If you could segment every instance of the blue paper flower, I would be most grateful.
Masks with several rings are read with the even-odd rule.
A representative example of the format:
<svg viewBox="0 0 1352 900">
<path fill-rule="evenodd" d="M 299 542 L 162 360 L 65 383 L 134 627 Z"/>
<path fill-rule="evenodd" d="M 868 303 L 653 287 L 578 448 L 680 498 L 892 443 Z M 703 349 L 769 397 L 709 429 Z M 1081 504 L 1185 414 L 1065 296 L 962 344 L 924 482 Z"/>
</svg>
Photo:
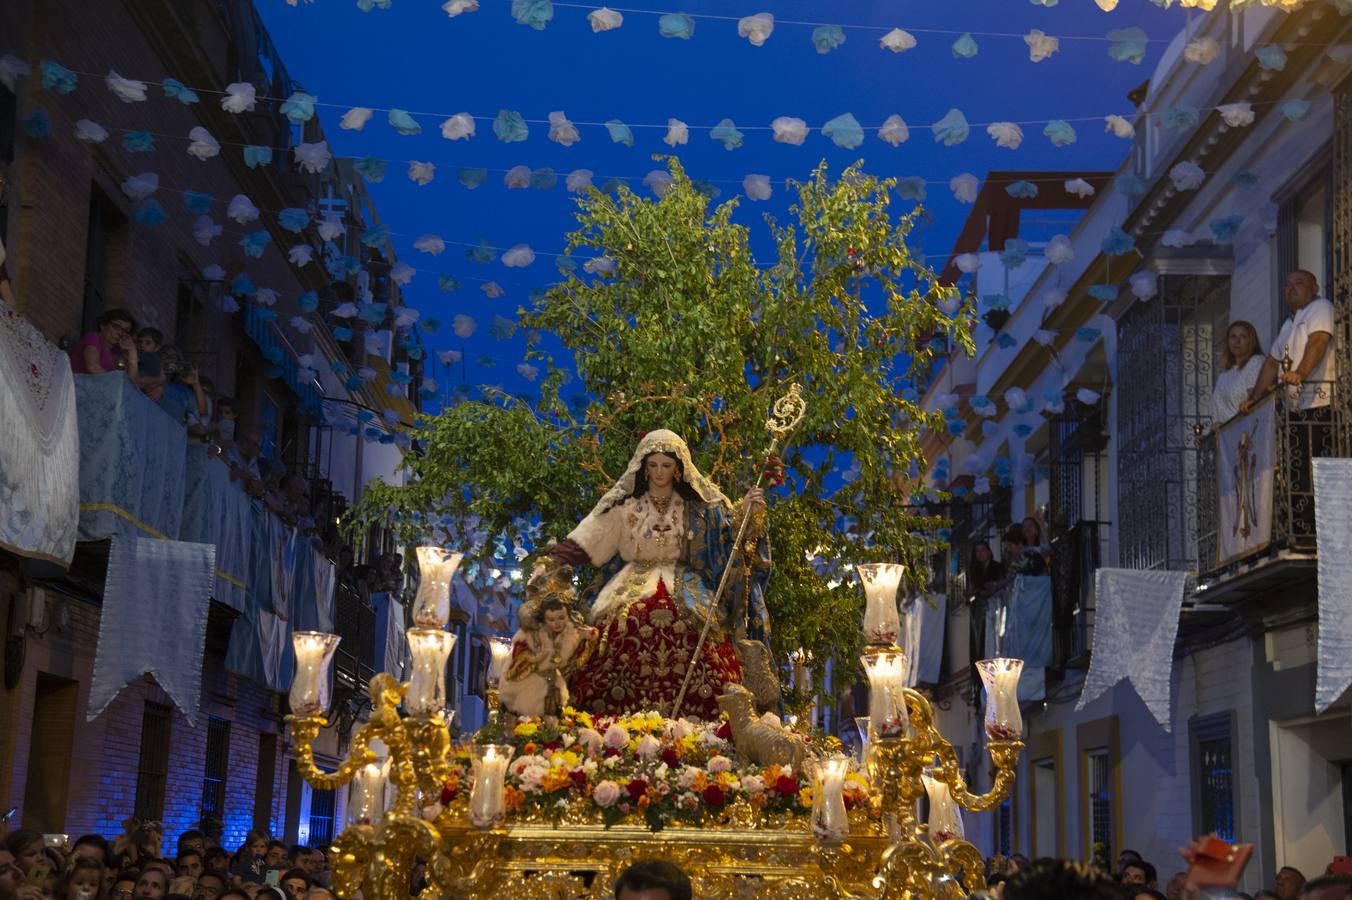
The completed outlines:
<svg viewBox="0 0 1352 900">
<path fill-rule="evenodd" d="M 1061 147 L 1076 143 L 1077 137 L 1076 132 L 1068 122 L 1060 119 L 1049 121 L 1042 132 L 1046 135 L 1054 146 Z"/>
<path fill-rule="evenodd" d="M 1139 177 L 1132 174 L 1124 174 L 1116 178 L 1115 183 L 1115 188 L 1117 192 L 1126 196 L 1138 196 L 1144 193 L 1146 189 L 1146 183 Z"/>
<path fill-rule="evenodd" d="M 1123 255 L 1133 250 L 1135 246 L 1134 239 L 1123 231 L 1120 227 L 1114 226 L 1110 230 L 1107 236 L 1101 243 L 1101 248 L 1104 253 L 1110 256 L 1118 256 Z"/>
<path fill-rule="evenodd" d="M 349 371 L 349 367 L 346 362 L 339 360 L 330 361 L 330 368 L 332 372 L 340 377 L 345 377 Z"/>
<path fill-rule="evenodd" d="M 462 186 L 471 190 L 476 189 L 484 183 L 488 176 L 488 172 L 487 168 L 481 167 L 471 167 L 467 168 L 462 168 L 457 171 L 457 179 Z"/>
<path fill-rule="evenodd" d="M 312 313 L 316 311 L 319 305 L 319 298 L 317 292 L 312 290 L 302 293 L 297 300 L 297 305 L 300 310 L 305 313 Z"/>
<path fill-rule="evenodd" d="M 1236 186 L 1242 188 L 1249 188 L 1254 186 L 1260 181 L 1259 177 L 1256 173 L 1246 170 L 1241 170 L 1234 173 L 1231 177 L 1231 182 Z"/>
<path fill-rule="evenodd" d="M 477 246 L 469 248 L 466 252 L 466 257 L 477 263 L 484 264 L 493 262 L 497 255 L 496 248 L 491 245 L 485 240 L 481 240 Z"/>
<path fill-rule="evenodd" d="M 1134 26 L 1127 28 L 1110 31 L 1107 36 L 1110 43 L 1108 51 L 1110 57 L 1115 61 L 1139 64 L 1144 60 L 1148 38 L 1143 29 Z"/>
<path fill-rule="evenodd" d="M 130 153 L 153 152 L 155 148 L 155 139 L 150 133 L 143 131 L 130 131 L 123 136 L 122 143 L 123 149 Z"/>
<path fill-rule="evenodd" d="M 261 257 L 265 249 L 271 242 L 271 236 L 269 232 L 261 229 L 250 233 L 240 240 L 240 245 L 248 256 L 255 258 Z"/>
<path fill-rule="evenodd" d="M 1088 292 L 1091 297 L 1102 302 L 1111 302 L 1117 299 L 1119 292 L 1119 287 L 1115 284 L 1096 284 L 1089 287 Z"/>
<path fill-rule="evenodd" d="M 1030 199 L 1038 197 L 1038 187 L 1032 182 L 1025 180 L 1019 180 L 1007 185 L 1005 190 L 1008 195 L 1015 198 L 1024 199 Z"/>
<path fill-rule="evenodd" d="M 78 79 L 74 72 L 51 60 L 44 60 L 40 62 L 41 84 L 43 88 L 58 94 L 68 94 L 75 90 Z"/>
<path fill-rule="evenodd" d="M 246 145 L 243 149 L 243 156 L 245 164 L 250 168 L 269 165 L 273 159 L 273 151 L 271 147 L 255 145 Z"/>
<path fill-rule="evenodd" d="M 979 48 L 977 43 L 973 38 L 970 33 L 965 33 L 955 41 L 951 48 L 952 55 L 957 58 L 969 59 L 975 57 L 978 53 Z"/>
<path fill-rule="evenodd" d="M 554 13 L 552 2 L 548 0 L 512 0 L 511 13 L 517 23 L 538 30 L 544 30 L 548 22 L 552 20 Z"/>
<path fill-rule="evenodd" d="M 709 135 L 711 139 L 720 143 L 729 151 L 742 147 L 744 135 L 736 127 L 732 119 L 724 118 L 711 130 Z M 607 188 L 603 186 L 602 191 L 607 193 Z"/>
<path fill-rule="evenodd" d="M 551 167 L 542 167 L 533 170 L 531 174 L 530 186 L 535 189 L 542 190 L 552 190 L 557 186 L 558 180 L 557 175 Z"/>
<path fill-rule="evenodd" d="M 1014 426 L 1013 431 L 1015 435 L 1022 438 L 1028 436 L 1033 430 L 1030 425 L 1023 423 L 1019 423 Z"/>
<path fill-rule="evenodd" d="M 1259 49 L 1256 54 L 1261 68 L 1272 71 L 1280 71 L 1284 69 L 1287 63 L 1287 55 L 1281 47 L 1276 45 L 1269 45 Z"/>
<path fill-rule="evenodd" d="M 383 181 L 387 172 L 387 161 L 381 158 L 369 157 L 364 157 L 357 160 L 353 165 L 354 170 L 368 183 L 379 183 Z"/>
<path fill-rule="evenodd" d="M 278 223 L 283 229 L 295 233 L 301 233 L 309 223 L 309 215 L 304 209 L 296 208 L 285 208 L 278 213 Z"/>
<path fill-rule="evenodd" d="M 365 322 L 372 325 L 379 325 L 383 323 L 386 317 L 388 307 L 388 303 L 371 303 L 363 305 L 359 313 L 359 317 Z"/>
<path fill-rule="evenodd" d="M 363 245 L 372 248 L 379 248 L 388 243 L 390 236 L 390 231 L 387 225 L 379 224 L 366 229 L 360 236 L 360 240 Z"/>
<path fill-rule="evenodd" d="M 447 275 L 443 275 L 438 277 L 437 281 L 439 290 L 443 292 L 450 292 L 459 289 L 459 283 L 454 277 Z"/>
<path fill-rule="evenodd" d="M 901 199 L 917 201 L 923 201 L 926 197 L 926 182 L 923 177 L 913 176 L 898 179 L 896 185 L 896 192 Z"/>
<path fill-rule="evenodd" d="M 621 121 L 617 119 L 613 119 L 605 122 L 604 124 L 611 138 L 612 142 L 621 144 L 632 147 L 634 143 L 634 138 L 631 129 Z"/>
<path fill-rule="evenodd" d="M 861 145 L 864 139 L 864 133 L 860 124 L 851 113 L 847 112 L 828 121 L 822 128 L 822 133 L 838 146 L 847 149 L 854 149 Z"/>
<path fill-rule="evenodd" d="M 1310 114 L 1313 105 L 1311 101 L 1300 99 L 1290 99 L 1281 104 L 1279 108 L 1285 118 L 1293 122 L 1303 120 Z"/>
<path fill-rule="evenodd" d="M 253 312 L 254 316 L 260 321 L 265 322 L 275 321 L 277 317 L 277 313 L 272 309 L 264 307 L 256 307 Z M 273 362 L 280 362 L 283 356 L 283 350 L 279 347 L 270 347 L 264 350 L 263 355 Z M 281 374 L 279 370 L 274 370 L 270 377 L 276 378 Z"/>
<path fill-rule="evenodd" d="M 392 0 L 357 0 L 357 5 L 360 11 L 367 13 L 378 8 L 384 10 L 390 8 Z"/>
<path fill-rule="evenodd" d="M 815 28 L 812 33 L 811 38 L 813 44 L 818 54 L 826 54 L 843 44 L 846 40 L 846 36 L 839 25 L 822 25 Z"/>
<path fill-rule="evenodd" d="M 943 118 L 930 127 L 937 143 L 942 143 L 947 146 L 952 146 L 962 143 L 967 139 L 970 130 L 969 125 L 962 112 L 955 108 L 951 108 Z"/>
<path fill-rule="evenodd" d="M 420 134 L 422 130 L 421 126 L 406 110 L 394 108 L 388 112 L 388 122 L 400 135 L 411 136 Z"/>
<path fill-rule="evenodd" d="M 683 13 L 661 15 L 658 22 L 660 35 L 665 38 L 675 38 L 688 40 L 692 37 L 695 29 L 695 22 L 693 18 Z"/>
<path fill-rule="evenodd" d="M 1179 134 L 1190 131 L 1196 128 L 1200 120 L 1200 114 L 1197 108 L 1190 107 L 1170 106 L 1166 111 L 1163 118 L 1163 126 Z"/>
<path fill-rule="evenodd" d="M 295 91 L 281 104 L 280 113 L 294 123 L 298 124 L 309 121 L 315 115 L 315 97 L 303 91 Z"/>
<path fill-rule="evenodd" d="M 231 282 L 230 289 L 232 296 L 251 297 L 257 293 L 257 288 L 246 273 L 239 273 Z"/>
<path fill-rule="evenodd" d="M 996 346 L 1002 349 L 1008 349 L 1017 346 L 1017 340 L 1006 332 L 1002 332 L 996 337 Z"/>
<path fill-rule="evenodd" d="M 515 111 L 501 109 L 493 122 L 493 130 L 498 139 L 504 142 L 516 142 L 525 141 L 528 136 L 528 127 L 520 113 Z"/>
<path fill-rule="evenodd" d="M 406 372 L 396 370 L 389 373 L 388 377 L 390 382 L 397 384 L 406 385 L 412 382 L 412 376 Z"/>
<path fill-rule="evenodd" d="M 1080 342 L 1085 343 L 1092 343 L 1096 341 L 1101 337 L 1101 333 L 1100 329 L 1091 327 L 1080 327 L 1075 330 L 1075 339 Z"/>
<path fill-rule="evenodd" d="M 191 213 L 198 215 L 205 215 L 210 213 L 214 202 L 210 195 L 192 190 L 186 190 L 181 193 L 185 207 Z"/>
<path fill-rule="evenodd" d="M 440 319 L 433 317 L 421 319 L 421 324 L 422 330 L 429 334 L 437 332 L 441 324 Z"/>
<path fill-rule="evenodd" d="M 353 337 L 353 329 L 343 326 L 336 326 L 332 328 L 332 333 L 337 341 L 351 341 Z M 357 379 L 359 383 L 361 379 Z"/>
<path fill-rule="evenodd" d="M 165 78 L 162 85 L 166 97 L 179 100 L 181 104 L 188 105 L 200 102 L 197 94 L 177 80 L 172 78 Z"/>
<path fill-rule="evenodd" d="M 721 189 L 716 185 L 706 179 L 694 179 L 691 186 L 700 194 L 711 200 L 716 198 L 721 195 Z"/>
<path fill-rule="evenodd" d="M 32 139 L 45 139 L 50 137 L 52 133 L 52 127 L 50 117 L 43 107 L 34 107 L 25 124 L 25 132 Z"/>
<path fill-rule="evenodd" d="M 1244 219 L 1243 215 L 1235 215 L 1216 219 L 1210 221 L 1209 226 L 1217 244 L 1233 244 Z"/>
<path fill-rule="evenodd" d="M 363 383 L 361 378 L 354 375 L 346 378 L 344 382 L 344 387 L 350 391 L 356 391 L 361 389 Z M 338 338 L 340 340 L 350 340 L 351 336 L 351 330 L 345 329 L 333 329 L 336 339 L 338 331 L 346 331 L 348 336 L 344 338 Z"/>
<path fill-rule="evenodd" d="M 960 418 L 947 421 L 947 429 L 949 433 L 955 436 L 960 436 L 965 433 L 966 427 L 966 420 Z"/>
<path fill-rule="evenodd" d="M 1007 268 L 1011 269 L 1020 267 L 1025 263 L 1029 248 L 1028 241 L 1017 238 L 1006 239 L 1005 247 L 1000 254 L 1001 263 Z"/>
<path fill-rule="evenodd" d="M 146 198 L 134 211 L 133 218 L 139 224 L 150 227 L 158 226 L 166 220 L 167 215 L 161 204 L 155 198 Z"/>
</svg>

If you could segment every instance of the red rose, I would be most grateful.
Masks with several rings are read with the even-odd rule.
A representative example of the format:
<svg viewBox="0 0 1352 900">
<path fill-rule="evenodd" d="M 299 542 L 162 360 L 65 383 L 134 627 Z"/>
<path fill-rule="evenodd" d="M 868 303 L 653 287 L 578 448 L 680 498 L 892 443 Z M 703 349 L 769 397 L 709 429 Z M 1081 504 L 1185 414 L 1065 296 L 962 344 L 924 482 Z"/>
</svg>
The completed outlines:
<svg viewBox="0 0 1352 900">
<path fill-rule="evenodd" d="M 645 795 L 648 788 L 648 782 L 642 779 L 633 779 L 627 784 L 626 788 L 627 792 L 635 802 Z"/>
<path fill-rule="evenodd" d="M 722 807 L 726 801 L 725 793 L 722 787 L 716 784 L 709 784 L 704 790 L 702 794 L 703 799 L 706 805 L 713 807 Z"/>
<path fill-rule="evenodd" d="M 551 753 L 559 749 L 559 744 L 557 740 L 551 741 L 545 744 L 543 748 L 546 754 Z"/>
<path fill-rule="evenodd" d="M 440 803 L 444 806 L 452 802 L 455 798 L 458 792 L 458 788 L 448 783 L 443 786 L 440 796 Z"/>
<path fill-rule="evenodd" d="M 614 748 L 606 747 L 603 753 L 603 757 L 608 758 L 618 756 L 620 755 L 620 751 Z"/>
<path fill-rule="evenodd" d="M 673 747 L 668 746 L 664 748 L 660 756 L 661 761 L 670 768 L 676 767 L 679 763 L 679 756 Z"/>
<path fill-rule="evenodd" d="M 722 722 L 715 733 L 716 736 L 725 741 L 732 739 L 732 730 L 729 722 Z"/>
<path fill-rule="evenodd" d="M 569 777 L 575 786 L 580 790 L 586 787 L 587 776 L 585 771 L 577 770 L 570 772 Z"/>
<path fill-rule="evenodd" d="M 781 775 L 775 781 L 773 788 L 778 794 L 789 796 L 796 795 L 800 789 L 797 780 L 791 777 Z"/>
</svg>

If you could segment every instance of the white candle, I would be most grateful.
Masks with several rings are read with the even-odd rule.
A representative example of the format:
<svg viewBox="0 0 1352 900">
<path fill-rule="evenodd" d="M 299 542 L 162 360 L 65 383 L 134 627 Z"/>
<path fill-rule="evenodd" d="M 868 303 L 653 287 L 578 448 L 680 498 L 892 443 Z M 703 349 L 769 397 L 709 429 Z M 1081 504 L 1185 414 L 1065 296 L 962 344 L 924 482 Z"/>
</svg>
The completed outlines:
<svg viewBox="0 0 1352 900">
<path fill-rule="evenodd" d="M 450 582 L 462 559 L 462 554 L 449 552 L 434 546 L 417 547 L 420 580 L 413 611 L 413 620 L 416 625 L 425 628 L 444 628 L 448 622 L 450 610 Z"/>
<path fill-rule="evenodd" d="M 897 652 L 863 656 L 863 662 L 870 684 L 869 718 L 873 739 L 907 737 L 910 733 L 910 723 L 904 695 L 904 689 L 907 666 L 904 654 Z"/>
<path fill-rule="evenodd" d="M 349 791 L 348 816 L 350 824 L 376 824 L 384 814 L 390 761 L 386 759 L 366 764 L 359 770 L 353 780 Z"/>
<path fill-rule="evenodd" d="M 809 695 L 812 691 L 812 681 L 810 665 L 813 658 L 811 653 L 800 648 L 790 654 L 793 675 L 792 682 L 794 688 L 801 693 Z"/>
<path fill-rule="evenodd" d="M 478 828 L 491 827 L 503 817 L 505 811 L 504 792 L 504 777 L 514 749 L 509 745 L 478 745 L 474 749 L 472 782 L 469 806 L 469 819 L 472 826 Z"/>
<path fill-rule="evenodd" d="M 439 629 L 415 627 L 407 630 L 411 659 L 411 673 L 405 698 L 405 704 L 410 716 L 429 716 L 445 707 L 445 672 L 448 659 L 456 640 L 456 634 Z"/>
<path fill-rule="evenodd" d="M 510 661 L 512 653 L 512 640 L 505 638 L 492 638 L 488 643 L 491 659 L 488 674 L 489 685 L 497 685 L 505 673 Z"/>
<path fill-rule="evenodd" d="M 856 564 L 856 569 L 863 584 L 866 596 L 866 607 L 863 626 L 865 638 L 871 644 L 894 644 L 900 633 L 900 620 L 897 608 L 896 595 L 905 567 L 894 563 Z"/>
<path fill-rule="evenodd" d="M 977 665 L 986 693 L 985 727 L 988 738 L 993 741 L 1014 741 L 1021 739 L 1023 726 L 1018 697 L 1018 685 L 1023 665 L 1022 659 L 995 658 L 978 661 Z"/>
<path fill-rule="evenodd" d="M 301 631 L 293 633 L 293 644 L 295 659 L 295 673 L 289 696 L 289 702 L 292 713 L 298 715 L 321 714 L 328 709 L 330 689 L 330 671 L 335 651 L 340 639 L 337 635 L 320 632 Z"/>
<path fill-rule="evenodd" d="M 848 760 L 842 756 L 835 756 L 822 760 L 818 765 L 815 779 L 812 815 L 812 826 L 815 835 L 820 842 L 826 844 L 837 844 L 849 835 L 849 824 L 843 797 L 843 784 L 848 768 Z"/>
<path fill-rule="evenodd" d="M 923 774 L 922 780 L 929 799 L 930 809 L 928 821 L 928 827 L 931 843 L 936 846 L 944 841 L 964 838 L 964 828 L 960 812 L 957 805 L 953 799 L 948 784 Z"/>
</svg>

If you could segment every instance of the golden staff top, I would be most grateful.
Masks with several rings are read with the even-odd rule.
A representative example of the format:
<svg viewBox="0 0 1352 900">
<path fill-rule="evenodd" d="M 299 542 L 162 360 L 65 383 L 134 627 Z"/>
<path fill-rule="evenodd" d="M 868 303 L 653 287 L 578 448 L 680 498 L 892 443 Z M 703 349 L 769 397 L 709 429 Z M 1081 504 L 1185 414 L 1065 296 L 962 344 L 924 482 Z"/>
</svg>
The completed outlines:
<svg viewBox="0 0 1352 900">
<path fill-rule="evenodd" d="M 800 385 L 795 383 L 790 386 L 788 393 L 776 400 L 765 425 L 772 439 L 766 454 L 771 458 L 801 422 L 805 414 L 807 405 Z M 700 637 L 688 663 L 684 680 L 670 711 L 670 718 L 677 718 L 701 652 L 710 631 L 718 605 L 727 586 L 736 556 L 735 552 L 729 556 L 716 591 L 709 605 Z M 751 517 L 744 515 L 733 543 L 734 548 L 740 545 Z M 765 471 L 763 465 L 753 487 L 760 487 Z"/>
</svg>

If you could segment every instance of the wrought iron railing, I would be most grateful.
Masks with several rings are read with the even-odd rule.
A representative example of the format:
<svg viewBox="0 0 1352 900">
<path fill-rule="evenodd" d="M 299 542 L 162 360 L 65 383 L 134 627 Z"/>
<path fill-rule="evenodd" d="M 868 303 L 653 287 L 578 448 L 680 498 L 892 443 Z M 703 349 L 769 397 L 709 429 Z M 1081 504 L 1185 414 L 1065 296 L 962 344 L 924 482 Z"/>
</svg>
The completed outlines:
<svg viewBox="0 0 1352 900">
<path fill-rule="evenodd" d="M 1087 665 L 1091 647 L 1091 634 L 1094 612 L 1094 590 L 1095 570 L 1101 565 L 1102 543 L 1107 523 L 1081 521 L 1072 527 L 1053 536 L 1051 569 L 1053 594 L 1053 626 L 1054 656 L 1057 668 L 1080 668 Z"/>
<path fill-rule="evenodd" d="M 335 592 L 335 631 L 341 638 L 335 657 L 335 677 L 343 687 L 359 690 L 375 675 L 376 617 L 374 608 L 356 587 L 349 583 L 339 582 Z"/>
</svg>

